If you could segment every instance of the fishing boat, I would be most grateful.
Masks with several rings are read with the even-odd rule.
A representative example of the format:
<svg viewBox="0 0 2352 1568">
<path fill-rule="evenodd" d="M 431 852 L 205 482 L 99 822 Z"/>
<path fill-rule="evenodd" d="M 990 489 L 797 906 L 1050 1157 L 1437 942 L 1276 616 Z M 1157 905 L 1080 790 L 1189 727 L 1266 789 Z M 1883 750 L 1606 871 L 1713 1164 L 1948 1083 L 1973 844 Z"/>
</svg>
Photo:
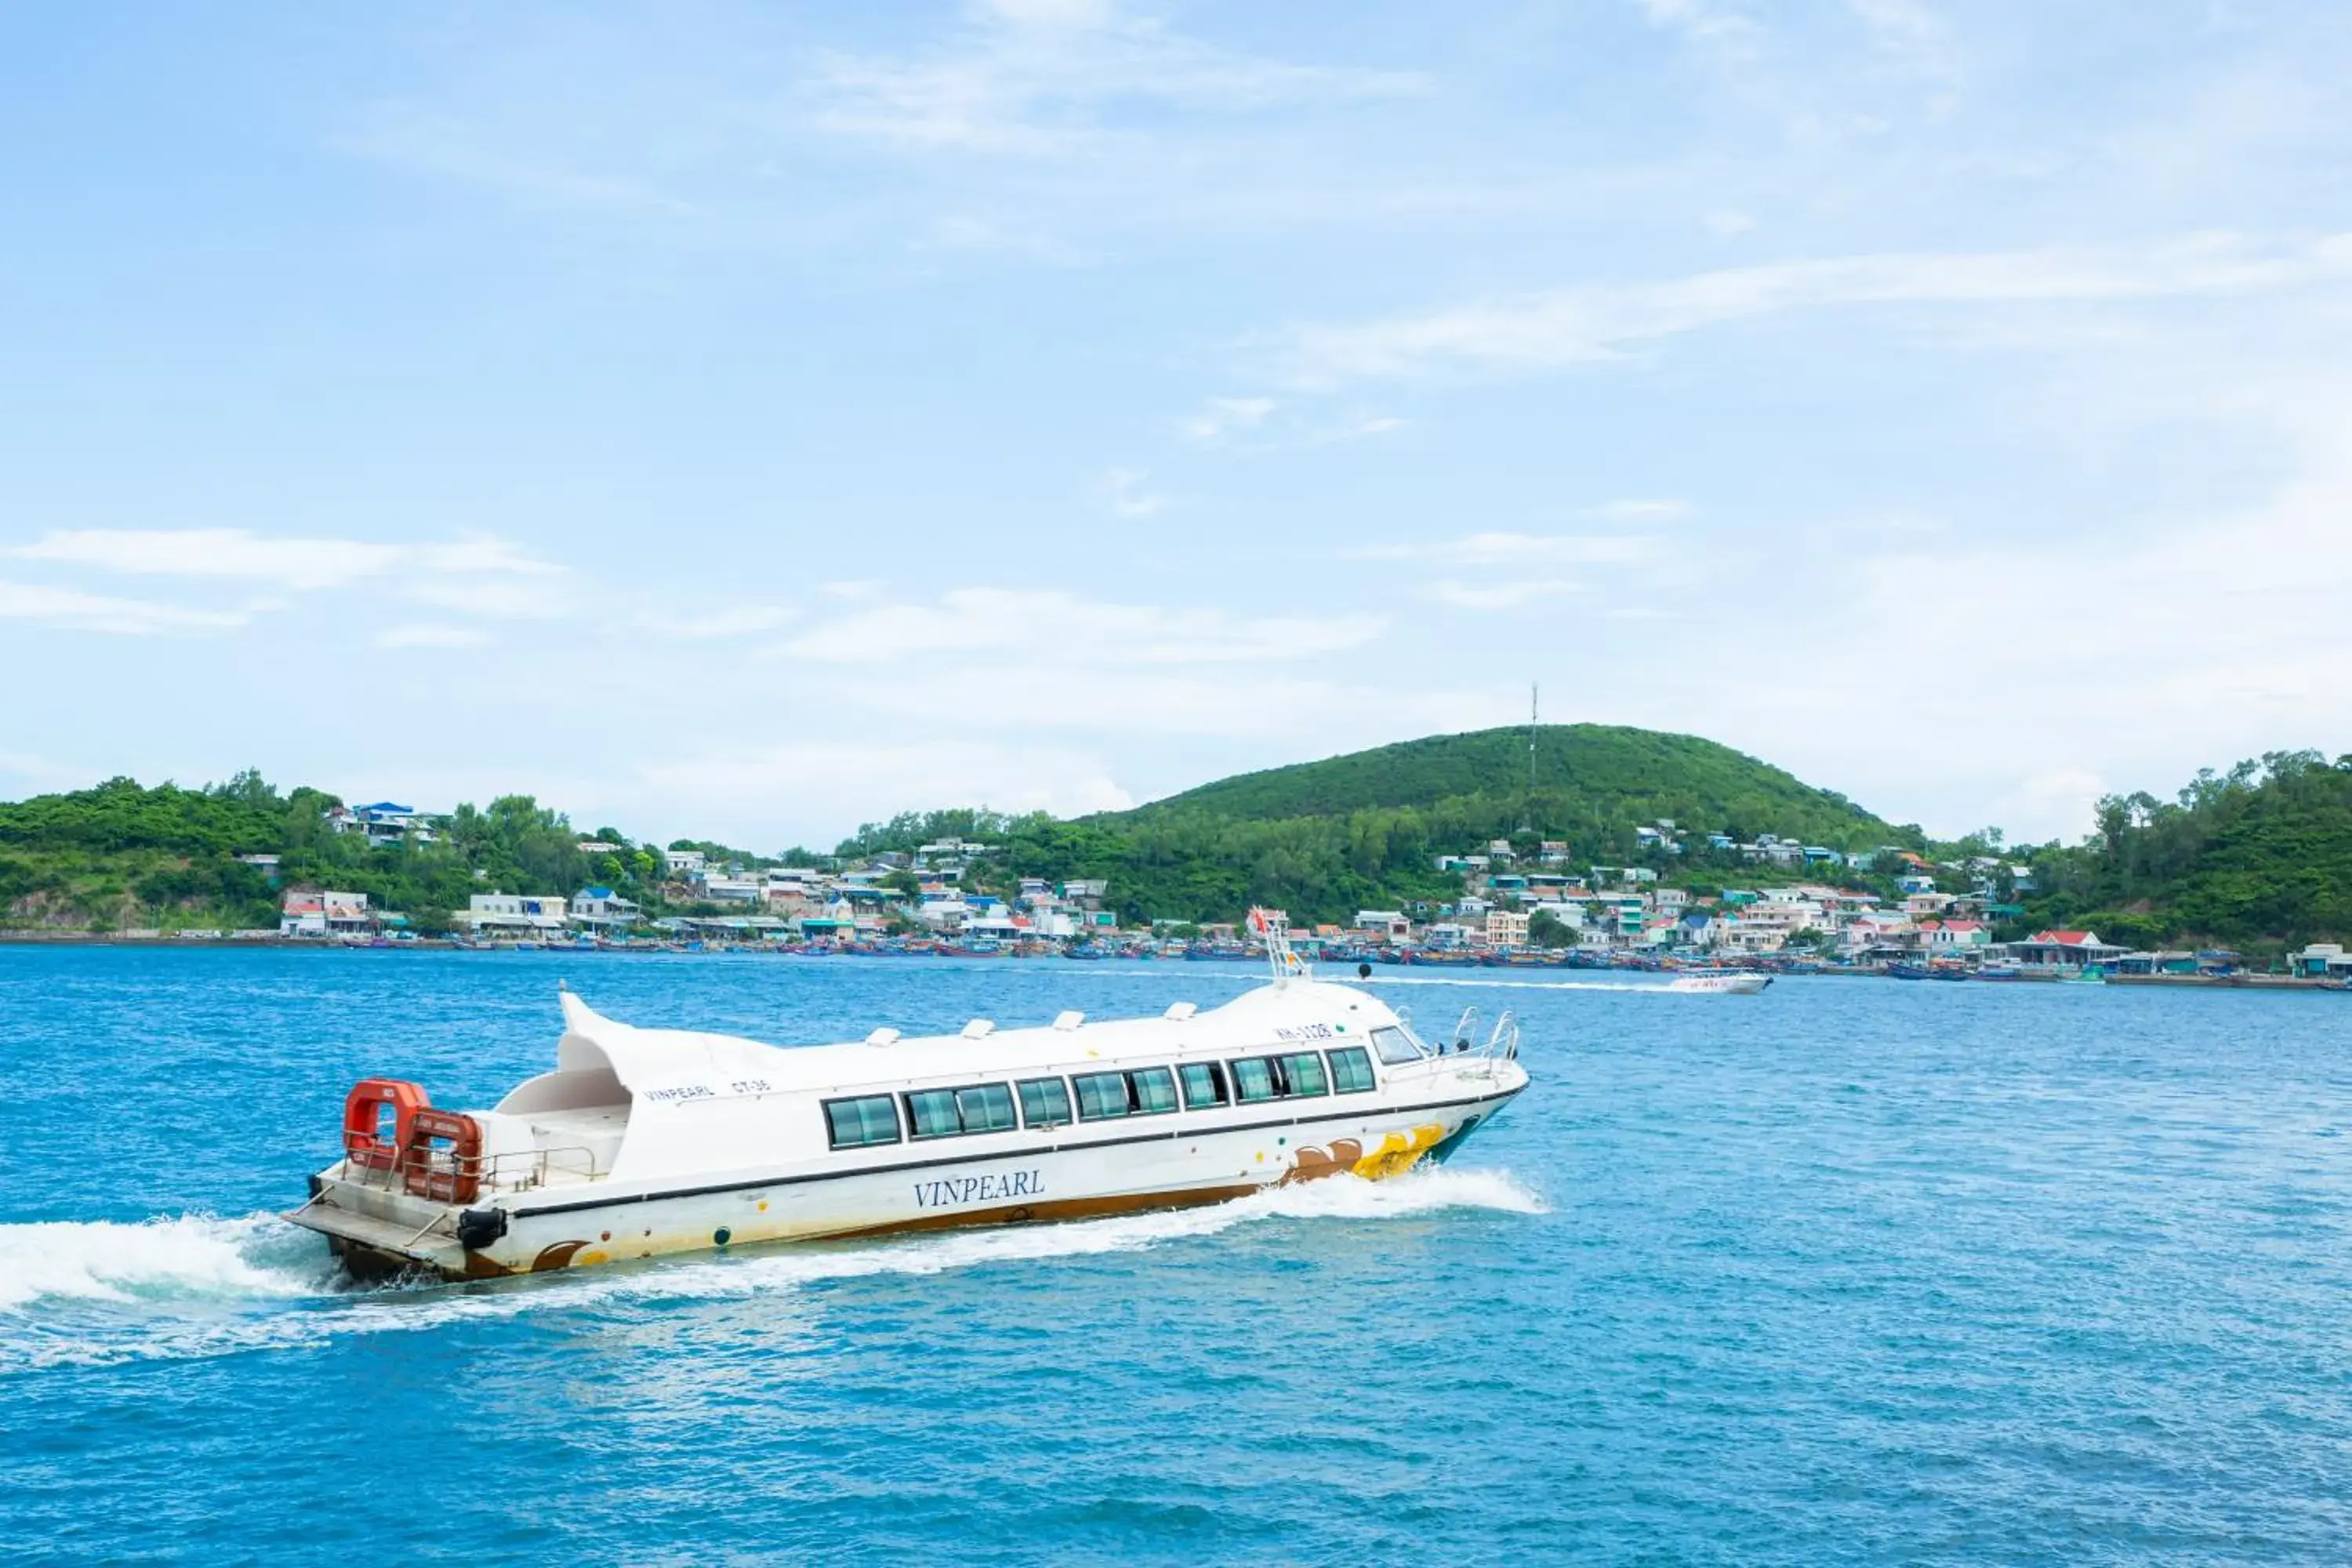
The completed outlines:
<svg viewBox="0 0 2352 1568">
<path fill-rule="evenodd" d="M 1381 1179 L 1447 1156 L 1527 1086 L 1508 1014 L 1477 1044 L 1466 1015 L 1449 1048 L 1426 1045 L 1405 1019 L 1367 991 L 1317 980 L 1289 952 L 1277 921 L 1270 936 L 1271 981 L 1207 1011 L 1181 1002 L 1156 1016 L 1092 1023 L 1070 1010 L 1043 1026 L 1003 1029 L 976 1018 L 954 1035 L 911 1039 L 884 1026 L 859 1041 L 788 1048 L 730 1036 L 622 1024 L 565 989 L 553 1069 L 521 1082 L 489 1110 L 445 1110 L 418 1084 L 388 1077 L 362 1079 L 345 1100 L 340 1157 L 311 1178 L 309 1200 L 284 1217 L 324 1236 L 347 1269 L 364 1278 L 414 1270 L 460 1279 L 533 1273 L 731 1247 L 967 1226 L 1004 1226 L 1227 1201 L 1269 1186 L 1346 1173 Z"/>
<path fill-rule="evenodd" d="M 1768 973 L 1722 969 L 1689 970 L 1679 973 L 1664 988 L 1668 991 L 1681 993 L 1753 994 L 1761 993 L 1772 983 L 1772 976 Z"/>
<path fill-rule="evenodd" d="M 1928 965 L 1896 962 L 1888 963 L 1885 973 L 1888 977 L 1900 980 L 1923 980 L 1929 977 L 1930 972 Z"/>
</svg>

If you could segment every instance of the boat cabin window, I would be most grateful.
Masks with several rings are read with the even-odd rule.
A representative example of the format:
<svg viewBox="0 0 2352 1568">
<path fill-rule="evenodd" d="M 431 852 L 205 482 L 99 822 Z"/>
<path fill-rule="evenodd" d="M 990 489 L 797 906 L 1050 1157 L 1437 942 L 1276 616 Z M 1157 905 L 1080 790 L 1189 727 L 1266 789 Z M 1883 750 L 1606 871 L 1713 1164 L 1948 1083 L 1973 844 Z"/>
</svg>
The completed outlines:
<svg viewBox="0 0 2352 1568">
<path fill-rule="evenodd" d="M 1401 1065 L 1417 1061 L 1429 1054 L 1407 1026 L 1374 1028 L 1370 1035 L 1373 1047 L 1385 1065 Z"/>
<path fill-rule="evenodd" d="M 1151 1068 L 1131 1071 L 1075 1075 L 1072 1081 L 1076 1089 L 1078 1118 L 1082 1121 L 1118 1119 L 1130 1115 L 1150 1115 L 1173 1112 L 1177 1108 L 1174 1077 L 1167 1068 Z"/>
<path fill-rule="evenodd" d="M 1282 1098 L 1309 1098 L 1325 1096 L 1330 1092 L 1329 1079 L 1320 1053 L 1309 1051 L 1237 1060 L 1231 1064 L 1236 1100 L 1243 1105 Z"/>
<path fill-rule="evenodd" d="M 918 1139 L 956 1134 L 961 1131 L 957 1114 L 954 1091 L 950 1089 L 912 1092 L 906 1096 L 912 1136 Z"/>
<path fill-rule="evenodd" d="M 1272 1058 L 1240 1059 L 1232 1063 L 1233 1081 L 1236 1101 L 1242 1104 L 1256 1103 L 1277 1098 L 1281 1092 Z"/>
<path fill-rule="evenodd" d="M 1012 1091 L 1003 1084 L 986 1084 L 957 1090 L 958 1107 L 963 1129 L 967 1133 L 1013 1130 L 1016 1124 Z"/>
<path fill-rule="evenodd" d="M 1179 1069 L 1186 1109 L 1194 1110 L 1223 1106 L 1229 1102 L 1223 1067 L 1214 1062 L 1183 1064 Z"/>
<path fill-rule="evenodd" d="M 1335 1092 L 1344 1094 L 1373 1091 L 1376 1086 L 1369 1053 L 1361 1047 L 1334 1049 L 1328 1053 Z"/>
<path fill-rule="evenodd" d="M 897 1107 L 891 1096 L 881 1095 L 824 1101 L 824 1108 L 827 1120 L 832 1148 L 837 1150 L 898 1142 L 900 1135 Z"/>
<path fill-rule="evenodd" d="M 1171 1072 L 1167 1068 L 1153 1068 L 1136 1070 L 1129 1075 L 1132 1110 L 1139 1114 L 1154 1114 L 1172 1112 L 1177 1109 L 1176 1089 Z"/>
<path fill-rule="evenodd" d="M 1329 1084 L 1323 1059 L 1319 1053 L 1309 1051 L 1286 1055 L 1276 1059 L 1285 1079 L 1285 1093 L 1297 1097 L 1319 1097 L 1329 1093 Z"/>
<path fill-rule="evenodd" d="M 961 1088 L 911 1091 L 905 1096 L 912 1138 L 922 1139 L 1011 1130 L 1015 1124 L 1012 1091 L 1003 1084 L 986 1084 Z"/>
<path fill-rule="evenodd" d="M 1021 1081 L 1018 1086 L 1023 1123 L 1029 1128 L 1051 1128 L 1067 1125 L 1073 1121 L 1067 1087 L 1059 1077 Z"/>
<path fill-rule="evenodd" d="M 1112 1072 L 1074 1076 L 1073 1081 L 1077 1096 L 1078 1115 L 1081 1121 L 1095 1121 L 1122 1118 L 1129 1113 L 1127 1078 L 1124 1073 Z"/>
</svg>

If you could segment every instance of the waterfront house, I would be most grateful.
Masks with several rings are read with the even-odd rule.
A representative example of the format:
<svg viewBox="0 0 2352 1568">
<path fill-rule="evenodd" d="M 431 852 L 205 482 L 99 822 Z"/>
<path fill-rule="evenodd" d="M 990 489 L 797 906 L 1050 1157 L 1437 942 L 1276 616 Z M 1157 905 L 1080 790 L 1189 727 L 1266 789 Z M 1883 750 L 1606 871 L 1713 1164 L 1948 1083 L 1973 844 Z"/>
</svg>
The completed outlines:
<svg viewBox="0 0 2352 1568">
<path fill-rule="evenodd" d="M 325 908 L 321 893 L 316 889 L 299 889 L 287 892 L 282 902 L 279 935 L 290 937 L 323 937 L 327 934 L 324 915 Z"/>
<path fill-rule="evenodd" d="M 1391 943 L 1402 943 L 1410 941 L 1412 931 L 1410 920 L 1400 910 L 1358 910 L 1354 920 L 1354 929 L 1363 931 L 1377 941 Z"/>
<path fill-rule="evenodd" d="M 2086 931 L 2044 931 L 2028 940 L 2008 944 L 2008 955 L 2022 965 L 2044 967 L 2103 964 L 2123 956 L 2128 950 L 2122 946 L 2101 942 L 2095 932 Z"/>
<path fill-rule="evenodd" d="M 1956 955 L 1965 952 L 1980 952 L 1990 944 L 1990 931 L 1979 921 L 1955 919 L 1943 921 L 1930 920 L 1918 922 L 1919 944 L 1923 951 L 1937 955 Z"/>
<path fill-rule="evenodd" d="M 639 918 L 640 909 L 637 903 L 618 894 L 610 887 L 592 886 L 577 891 L 571 901 L 570 915 L 574 921 L 590 929 L 625 927 L 635 924 Z"/>
<path fill-rule="evenodd" d="M 1487 948 L 1499 950 L 1516 950 L 1528 946 L 1530 916 L 1527 913 L 1491 910 L 1485 915 L 1485 939 Z"/>
<path fill-rule="evenodd" d="M 562 932 L 570 917 L 570 901 L 559 896 L 516 895 L 494 893 L 471 895 L 468 909 L 456 918 L 469 926 L 477 936 L 488 935 L 537 939 Z"/>
<path fill-rule="evenodd" d="M 420 843 L 432 843 L 436 837 L 431 827 L 436 819 L 407 805 L 388 802 L 379 802 L 352 808 L 358 826 L 365 835 L 371 847 L 379 847 L 397 843 L 412 836 Z"/>
<path fill-rule="evenodd" d="M 2352 979 L 2352 954 L 2348 954 L 2339 942 L 2318 943 L 2315 942 L 2289 958 L 2290 972 L 2298 977 L 2326 979 Z"/>
</svg>

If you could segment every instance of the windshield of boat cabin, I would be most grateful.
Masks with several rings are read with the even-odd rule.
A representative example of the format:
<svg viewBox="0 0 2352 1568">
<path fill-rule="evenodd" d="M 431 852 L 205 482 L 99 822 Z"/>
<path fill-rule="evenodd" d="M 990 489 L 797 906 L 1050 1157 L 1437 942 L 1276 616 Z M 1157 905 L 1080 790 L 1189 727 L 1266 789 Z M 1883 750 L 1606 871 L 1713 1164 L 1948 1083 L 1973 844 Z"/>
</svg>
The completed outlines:
<svg viewBox="0 0 2352 1568">
<path fill-rule="evenodd" d="M 1414 1035 L 1408 1024 L 1401 1022 L 1395 1026 L 1373 1028 L 1370 1039 L 1381 1059 L 1385 1065 L 1399 1065 L 1422 1059 L 1432 1054 L 1428 1047 Z"/>
</svg>

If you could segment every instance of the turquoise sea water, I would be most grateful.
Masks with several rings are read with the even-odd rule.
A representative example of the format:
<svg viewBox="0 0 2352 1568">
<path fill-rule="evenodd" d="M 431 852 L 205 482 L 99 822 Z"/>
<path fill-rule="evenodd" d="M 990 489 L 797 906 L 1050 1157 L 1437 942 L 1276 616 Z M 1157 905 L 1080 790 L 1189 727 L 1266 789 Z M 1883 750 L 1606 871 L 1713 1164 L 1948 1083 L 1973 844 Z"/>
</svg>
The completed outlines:
<svg viewBox="0 0 2352 1568">
<path fill-rule="evenodd" d="M 421 1079 L 442 1104 L 481 1103 L 551 1057 L 559 974 L 610 1015 L 794 1040 L 1045 1019 L 1066 1006 L 1101 1016 L 1223 999 L 1256 977 L 1241 965 L 0 949 L 0 1555 L 11 1561 L 856 1561 L 1920 1563 L 2343 1562 L 2352 1518 L 2352 1016 L 2344 997 L 1792 980 L 1755 999 L 1446 981 L 1380 987 L 1433 1026 L 1471 1003 L 1520 1009 L 1532 1088 L 1442 1172 L 1378 1185 L 1339 1180 L 1202 1212 L 660 1263 L 469 1289 L 340 1289 L 316 1241 L 270 1220 L 331 1152 L 342 1089 L 371 1070 Z"/>
</svg>

